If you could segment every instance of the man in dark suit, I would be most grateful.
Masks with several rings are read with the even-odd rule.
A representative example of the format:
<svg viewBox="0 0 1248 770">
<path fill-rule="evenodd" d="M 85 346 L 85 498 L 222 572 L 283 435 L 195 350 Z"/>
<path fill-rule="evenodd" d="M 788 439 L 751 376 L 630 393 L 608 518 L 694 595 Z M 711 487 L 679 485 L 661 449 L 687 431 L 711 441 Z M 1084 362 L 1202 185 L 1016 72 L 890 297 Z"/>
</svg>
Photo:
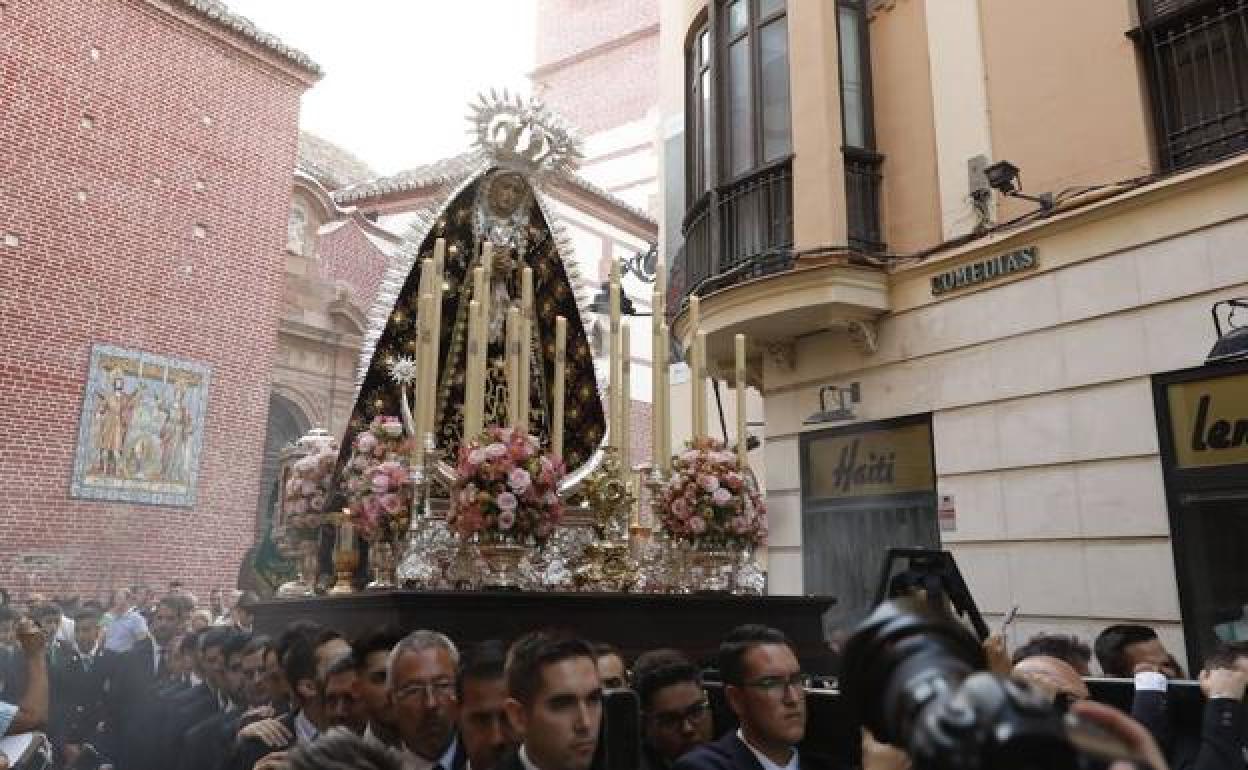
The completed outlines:
<svg viewBox="0 0 1248 770">
<path fill-rule="evenodd" d="M 713 742 L 694 749 L 675 763 L 674 770 L 821 770 L 829 764 L 812 756 L 799 755 L 796 745 L 804 738 L 806 718 L 805 690 L 810 680 L 801 671 L 792 645 L 781 631 L 759 625 L 745 625 L 733 630 L 720 645 L 718 661 L 724 685 L 725 698 L 742 726 Z"/>
<path fill-rule="evenodd" d="M 509 696 L 505 705 L 511 724 L 524 736 L 520 749 L 500 762 L 499 770 L 588 770 L 594 760 L 603 714 L 603 690 L 593 650 L 587 642 L 546 632 L 533 632 L 522 637 L 513 644 L 507 656 L 506 674 Z"/>
<path fill-rule="evenodd" d="M 81 752 L 83 744 L 95 742 L 97 728 L 102 716 L 104 689 L 104 675 L 97 654 L 100 631 L 99 625 L 101 613 L 93 608 L 76 612 L 74 629 L 75 643 L 73 648 L 60 658 L 50 672 L 56 707 L 54 719 L 58 726 L 56 741 L 69 765 Z"/>
<path fill-rule="evenodd" d="M 472 770 L 493 770 L 506 755 L 517 748 L 518 739 L 507 717 L 505 706 L 508 694 L 504 669 L 507 650 L 501 642 L 492 640 L 479 643 L 466 655 L 460 667 L 457 688 L 459 704 L 459 726 L 460 738 Z"/>
<path fill-rule="evenodd" d="M 323 721 L 318 686 L 318 650 L 327 646 L 327 640 L 334 638 L 322 625 L 301 620 L 289 626 L 277 641 L 276 650 L 286 680 L 289 686 L 290 711 L 279 716 L 254 722 L 241 728 L 231 748 L 229 758 L 221 765 L 229 770 L 252 770 L 262 760 L 270 759 L 275 762 L 296 746 L 313 741 L 319 735 Z"/>
<path fill-rule="evenodd" d="M 183 743 L 184 749 L 177 757 L 179 766 L 187 770 L 211 770 L 225 761 L 227 751 L 237 732 L 245 709 L 252 707 L 248 697 L 247 676 L 243 666 L 252 637 L 248 634 L 229 629 L 223 648 L 225 662 L 222 685 L 227 701 L 225 708 L 190 728 Z M 263 651 L 254 651 L 251 659 L 252 669 L 263 669 Z M 261 706 L 264 702 L 253 704 Z"/>
<path fill-rule="evenodd" d="M 399 642 L 392 653 L 388 674 L 388 684 L 393 702 L 397 731 L 401 740 L 404 770 L 462 770 L 467 758 L 457 732 L 459 705 L 456 689 L 459 653 L 452 641 L 444 635 L 433 631 L 419 630 L 411 633 Z"/>
<path fill-rule="evenodd" d="M 668 770 L 676 760 L 696 747 L 709 742 L 712 737 L 713 721 L 707 694 L 704 689 L 700 671 L 681 653 L 672 649 L 659 649 L 644 653 L 635 662 L 632 687 L 637 693 L 642 717 L 643 761 L 647 770 Z"/>
</svg>

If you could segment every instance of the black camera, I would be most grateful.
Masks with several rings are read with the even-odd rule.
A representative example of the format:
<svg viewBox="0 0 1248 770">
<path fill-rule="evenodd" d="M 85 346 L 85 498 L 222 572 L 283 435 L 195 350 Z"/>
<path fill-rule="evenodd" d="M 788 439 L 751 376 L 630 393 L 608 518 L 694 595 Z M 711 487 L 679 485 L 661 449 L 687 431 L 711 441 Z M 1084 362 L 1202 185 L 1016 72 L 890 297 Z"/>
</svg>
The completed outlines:
<svg viewBox="0 0 1248 770">
<path fill-rule="evenodd" d="M 1062 714 L 1046 697 L 1034 692 L 1025 685 L 987 673 L 981 644 L 963 627 L 924 603 L 902 600 L 883 603 L 861 624 L 846 645 L 841 688 L 851 708 L 877 739 L 906 750 L 919 770 L 1063 770 L 1100 766 L 1103 760 L 1129 758 L 1126 748 L 1112 736 Z"/>
</svg>

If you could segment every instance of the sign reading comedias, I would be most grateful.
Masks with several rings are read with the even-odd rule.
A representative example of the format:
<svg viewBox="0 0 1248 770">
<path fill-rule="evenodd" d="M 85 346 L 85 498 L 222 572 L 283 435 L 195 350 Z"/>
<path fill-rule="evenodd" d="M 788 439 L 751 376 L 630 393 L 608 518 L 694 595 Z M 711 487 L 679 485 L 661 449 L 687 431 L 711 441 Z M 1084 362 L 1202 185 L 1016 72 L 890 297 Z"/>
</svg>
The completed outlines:
<svg viewBox="0 0 1248 770">
<path fill-rule="evenodd" d="M 934 490 L 934 475 L 930 423 L 925 422 L 897 427 L 818 437 L 811 440 L 808 448 L 809 482 L 806 492 L 808 497 L 827 499 L 872 496 L 927 491 Z"/>
<path fill-rule="evenodd" d="M 1002 278 L 1014 273 L 1025 271 L 1036 267 L 1038 263 L 1035 245 L 984 260 L 970 263 L 939 273 L 931 278 L 931 294 L 935 296 L 959 289 Z"/>
<path fill-rule="evenodd" d="M 1171 414 L 1172 436 L 1177 468 L 1209 467 L 1248 463 L 1248 374 L 1219 377 L 1202 381 L 1178 383 L 1168 386 L 1168 400 Z"/>
</svg>

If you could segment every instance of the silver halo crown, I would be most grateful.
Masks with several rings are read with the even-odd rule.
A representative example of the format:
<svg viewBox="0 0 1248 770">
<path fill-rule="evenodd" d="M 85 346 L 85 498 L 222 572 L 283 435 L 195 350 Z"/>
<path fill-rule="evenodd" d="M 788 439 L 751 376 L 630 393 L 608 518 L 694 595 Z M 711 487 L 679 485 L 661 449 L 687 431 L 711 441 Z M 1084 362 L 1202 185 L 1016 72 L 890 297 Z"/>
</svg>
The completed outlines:
<svg viewBox="0 0 1248 770">
<path fill-rule="evenodd" d="M 583 157 L 580 136 L 566 121 L 539 101 L 503 91 L 501 95 L 494 89 L 488 95 L 480 94 L 476 103 L 470 105 L 469 119 L 475 136 L 474 147 L 493 165 L 522 173 L 533 178 L 540 178 L 550 174 L 560 174 L 573 172 Z"/>
</svg>

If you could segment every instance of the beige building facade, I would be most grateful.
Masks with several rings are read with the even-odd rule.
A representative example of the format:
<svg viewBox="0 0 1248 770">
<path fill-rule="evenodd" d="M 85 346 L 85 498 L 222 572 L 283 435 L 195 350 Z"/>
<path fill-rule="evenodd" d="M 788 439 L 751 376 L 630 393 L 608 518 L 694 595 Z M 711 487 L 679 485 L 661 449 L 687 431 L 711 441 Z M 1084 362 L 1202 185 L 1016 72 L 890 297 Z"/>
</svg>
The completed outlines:
<svg viewBox="0 0 1248 770">
<path fill-rule="evenodd" d="M 1202 366 L 1218 336 L 1209 314 L 1214 303 L 1248 293 L 1248 168 L 1236 80 L 1243 44 L 1228 36 L 1243 19 L 1207 2 L 1008 3 L 995 0 L 672 0 L 661 5 L 661 124 L 673 132 L 665 143 L 663 242 L 670 245 L 669 298 L 678 338 L 691 334 L 681 302 L 696 291 L 712 359 L 727 376 L 732 335 L 743 331 L 751 340 L 750 385 L 763 396 L 767 490 L 771 519 L 770 590 L 775 593 L 832 593 L 842 600 L 839 621 L 850 622 L 875 593 L 885 547 L 938 546 L 952 552 L 989 622 L 1018 605 L 1017 641 L 1041 630 L 1074 633 L 1089 641 L 1110 622 L 1146 622 L 1194 665 L 1248 601 L 1248 587 L 1232 574 L 1247 553 L 1248 497 L 1230 481 L 1208 482 L 1227 503 L 1217 514 L 1188 505 L 1164 397 L 1168 373 Z M 1021 179 L 1031 200 L 1002 193 Z M 1219 547 L 1218 538 L 1240 538 L 1238 547 Z"/>
</svg>

